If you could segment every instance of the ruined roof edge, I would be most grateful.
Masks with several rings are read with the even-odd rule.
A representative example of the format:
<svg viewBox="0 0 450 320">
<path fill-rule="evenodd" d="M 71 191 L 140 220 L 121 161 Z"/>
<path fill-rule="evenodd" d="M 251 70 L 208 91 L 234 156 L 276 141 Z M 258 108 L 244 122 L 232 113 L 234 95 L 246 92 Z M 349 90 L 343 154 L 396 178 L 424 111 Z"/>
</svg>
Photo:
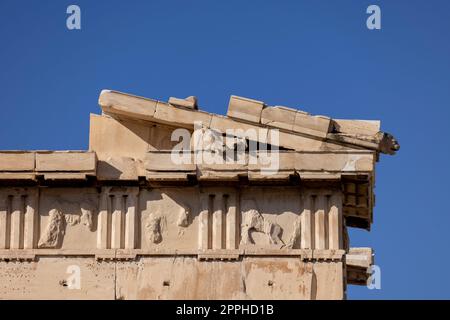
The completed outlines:
<svg viewBox="0 0 450 320">
<path fill-rule="evenodd" d="M 281 106 L 268 106 L 261 101 L 235 96 L 231 96 L 226 117 L 220 115 L 197 110 L 197 101 L 190 97 L 186 99 L 170 98 L 169 103 L 111 90 L 102 90 L 99 96 L 99 104 L 105 114 L 125 116 L 130 118 L 175 125 L 176 126 L 193 127 L 195 121 L 201 121 L 206 127 L 210 127 L 213 117 L 218 117 L 230 120 L 230 124 L 278 129 L 293 135 L 299 135 L 336 143 L 351 145 L 391 155 L 395 154 L 400 147 L 397 141 L 391 134 L 380 131 L 380 121 L 360 120 L 334 119 L 323 116 L 316 116 L 300 110 Z M 170 117 L 169 109 L 182 111 L 184 117 Z"/>
</svg>

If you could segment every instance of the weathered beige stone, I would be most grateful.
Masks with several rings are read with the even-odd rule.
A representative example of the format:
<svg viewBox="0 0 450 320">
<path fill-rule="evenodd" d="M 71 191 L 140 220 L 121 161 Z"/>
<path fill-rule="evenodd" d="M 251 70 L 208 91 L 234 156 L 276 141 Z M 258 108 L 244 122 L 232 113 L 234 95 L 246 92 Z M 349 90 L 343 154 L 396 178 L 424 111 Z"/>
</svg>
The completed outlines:
<svg viewBox="0 0 450 320">
<path fill-rule="evenodd" d="M 35 168 L 35 152 L 0 152 L 0 171 L 33 171 Z"/>
<path fill-rule="evenodd" d="M 333 124 L 336 131 L 343 133 L 359 135 L 373 135 L 377 134 L 380 130 L 380 121 L 356 120 L 333 119 Z"/>
<path fill-rule="evenodd" d="M 264 102 L 259 101 L 247 98 L 236 96 L 231 96 L 228 107 L 227 116 L 230 117 L 240 119 L 251 122 L 259 123 L 261 118 L 261 113 L 264 107 Z"/>
<path fill-rule="evenodd" d="M 182 127 L 193 128 L 195 121 L 205 126 L 209 126 L 211 119 L 211 114 L 206 113 L 206 112 L 190 110 L 185 108 L 178 108 L 162 102 L 158 102 L 154 116 L 154 120 L 159 122 Z"/>
<path fill-rule="evenodd" d="M 269 107 L 263 109 L 261 115 L 261 123 L 267 125 L 284 129 L 291 131 L 293 130 L 293 128 L 296 116 L 297 110 L 285 107 L 279 106 Z"/>
<path fill-rule="evenodd" d="M 124 157 L 128 157 L 137 159 L 143 157 L 150 147 L 148 141 L 151 128 L 140 123 L 109 118 L 109 117 L 94 115 L 91 114 L 90 121 L 90 126 L 89 149 L 95 152 L 100 160 L 104 160 L 108 158 L 116 155 Z"/>
<path fill-rule="evenodd" d="M 170 97 L 168 103 L 172 105 L 177 106 L 189 108 L 194 109 L 198 109 L 197 103 L 197 99 L 195 96 L 191 96 L 184 99 L 174 98 L 176 97 Z"/>
<path fill-rule="evenodd" d="M 391 135 L 379 132 L 379 123 L 356 120 L 334 120 L 283 107 L 266 107 L 263 102 L 232 96 L 227 117 L 198 111 L 196 98 L 172 99 L 167 103 L 111 91 L 103 91 L 98 99 L 104 114 L 91 116 L 89 151 L 52 152 L 48 151 L 0 151 L 0 295 L 0 299 L 334 299 L 344 299 L 347 284 L 365 284 L 368 269 L 374 262 L 371 248 L 349 248 L 347 227 L 371 228 L 373 210 L 374 165 L 380 152 L 391 154 L 398 150 L 398 143 Z M 186 150 L 186 162 L 177 163 L 172 156 L 173 147 L 181 142 L 171 137 L 176 128 L 190 135 L 194 129 L 213 130 L 224 138 L 223 145 L 208 145 L 208 136 L 204 136 L 198 151 Z M 224 162 L 198 162 L 200 152 L 219 156 Z M 233 161 L 235 155 L 219 154 L 223 150 L 243 149 L 242 162 Z M 82 276 L 81 286 L 72 290 L 69 276 L 79 271 Z M 264 154 L 266 145 L 273 146 L 272 153 Z M 191 137 L 187 144 L 192 147 L 195 141 Z M 201 128 L 195 128 L 195 121 L 200 121 Z"/>
<path fill-rule="evenodd" d="M 144 166 L 146 170 L 153 171 L 196 171 L 196 166 L 193 162 L 193 154 L 190 153 L 186 155 L 189 160 L 189 163 L 175 163 L 172 160 L 172 155 L 170 151 L 167 152 L 164 151 L 160 152 L 151 152 L 147 153 L 144 159 Z"/>
<path fill-rule="evenodd" d="M 53 152 L 49 153 L 36 153 L 36 171 L 51 171 L 55 172 L 60 171 L 96 171 L 96 156 L 94 152 Z"/>
<path fill-rule="evenodd" d="M 97 179 L 105 181 L 118 180 L 137 181 L 140 176 L 145 176 L 144 166 L 142 161 L 138 159 L 136 160 L 130 157 L 109 157 L 104 160 L 97 161 Z"/>
<path fill-rule="evenodd" d="M 348 283 L 358 285 L 365 285 L 370 275 L 369 269 L 374 263 L 374 257 L 373 249 L 369 248 L 350 248 L 346 256 L 347 273 Z"/>
<path fill-rule="evenodd" d="M 268 135 L 268 142 L 272 144 L 276 144 L 276 140 L 272 138 L 279 136 L 278 140 L 281 147 L 293 150 L 302 151 L 316 151 L 321 150 L 323 145 L 323 141 L 315 139 L 311 139 L 297 134 L 292 134 L 280 131 L 277 131 L 277 136 L 272 133 L 274 130 L 270 128 Z"/>
<path fill-rule="evenodd" d="M 330 128 L 331 120 L 330 118 L 321 116 L 313 116 L 305 113 L 301 111 L 298 111 L 295 116 L 294 124 L 292 130 L 300 133 L 323 138 L 327 137 Z"/>
<path fill-rule="evenodd" d="M 323 195 L 314 196 L 314 206 L 315 210 L 314 219 L 314 224 L 315 222 L 314 229 L 315 232 L 314 237 L 314 248 L 317 249 L 322 250 L 327 248 L 328 232 L 326 215 L 327 207 L 327 198 Z"/>
<path fill-rule="evenodd" d="M 329 152 L 319 153 L 296 152 L 295 169 L 299 171 L 331 171 L 344 172 L 348 171 L 357 172 L 372 171 L 374 167 L 374 159 L 372 153 L 333 153 Z"/>
<path fill-rule="evenodd" d="M 348 265 L 356 267 L 366 268 L 370 267 L 373 263 L 373 249 L 371 248 L 356 248 L 352 247 L 346 255 L 346 260 Z"/>
<path fill-rule="evenodd" d="M 127 94 L 115 91 L 103 90 L 99 97 L 99 104 L 104 112 L 114 114 L 126 116 L 132 118 L 151 120 L 156 110 L 157 101 Z"/>
</svg>

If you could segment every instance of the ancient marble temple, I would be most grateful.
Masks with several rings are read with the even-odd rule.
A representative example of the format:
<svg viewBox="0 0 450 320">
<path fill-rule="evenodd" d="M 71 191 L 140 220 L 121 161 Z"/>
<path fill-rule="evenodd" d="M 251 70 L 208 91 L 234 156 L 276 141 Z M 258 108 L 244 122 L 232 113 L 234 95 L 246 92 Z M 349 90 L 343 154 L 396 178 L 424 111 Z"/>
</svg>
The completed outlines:
<svg viewBox="0 0 450 320">
<path fill-rule="evenodd" d="M 379 121 L 333 119 L 286 107 L 267 105 L 260 101 L 234 96 L 230 98 L 227 116 L 212 114 L 199 110 L 195 96 L 184 99 L 173 98 L 163 102 L 104 89 L 99 96 L 102 115 L 91 114 L 89 151 L 0 151 L 0 299 L 316 299 L 345 299 L 347 285 L 365 285 L 374 256 L 371 248 L 351 248 L 347 228 L 369 229 L 373 220 L 375 167 L 381 153 L 394 154 L 400 147 L 391 135 L 380 131 Z M 195 161 L 199 150 L 227 158 L 217 152 L 222 149 L 242 150 L 239 161 L 209 162 Z M 192 147 L 196 131 L 209 134 L 200 135 L 200 148 L 181 149 L 186 161 L 174 161 L 173 154 L 187 136 Z M 277 159 L 276 169 L 268 173 L 263 170 L 267 164 L 259 160 L 270 151 Z"/>
</svg>

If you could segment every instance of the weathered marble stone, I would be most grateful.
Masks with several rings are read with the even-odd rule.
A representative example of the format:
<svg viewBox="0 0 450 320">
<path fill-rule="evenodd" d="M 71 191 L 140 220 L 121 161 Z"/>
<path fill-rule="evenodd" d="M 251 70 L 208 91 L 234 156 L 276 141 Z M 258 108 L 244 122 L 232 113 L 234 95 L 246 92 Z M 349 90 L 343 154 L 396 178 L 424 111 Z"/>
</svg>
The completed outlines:
<svg viewBox="0 0 450 320">
<path fill-rule="evenodd" d="M 271 107 L 258 100 L 232 96 L 226 116 L 199 111 L 196 97 L 170 98 L 168 103 L 104 89 L 98 98 L 103 114 L 91 115 L 89 151 L 0 151 L 0 299 L 345 299 L 347 284 L 363 285 L 368 277 L 367 271 L 374 262 L 371 248 L 350 248 L 347 227 L 370 229 L 373 219 L 375 168 L 380 153 L 394 154 L 400 147 L 394 137 L 381 131 L 379 121 L 332 119 L 285 107 Z M 182 161 L 174 160 L 174 150 L 181 151 Z"/>
</svg>

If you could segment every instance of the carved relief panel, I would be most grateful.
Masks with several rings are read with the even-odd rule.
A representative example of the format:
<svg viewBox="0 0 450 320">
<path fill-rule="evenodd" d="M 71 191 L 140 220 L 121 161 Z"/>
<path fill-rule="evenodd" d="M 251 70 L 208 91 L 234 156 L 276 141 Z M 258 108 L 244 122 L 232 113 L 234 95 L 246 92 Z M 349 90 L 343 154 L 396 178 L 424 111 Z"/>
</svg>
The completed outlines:
<svg viewBox="0 0 450 320">
<path fill-rule="evenodd" d="M 242 189 L 240 200 L 241 213 L 240 248 L 251 247 L 297 249 L 343 249 L 342 196 L 339 190 L 316 189 L 306 190 L 296 187 L 285 187 L 282 191 L 278 188 L 251 187 Z"/>
<path fill-rule="evenodd" d="M 286 187 L 283 191 L 278 188 L 250 187 L 248 188 L 243 188 L 241 194 L 241 234 L 240 247 L 244 248 L 249 246 L 253 247 L 270 248 L 283 248 L 288 246 L 293 247 L 290 243 L 292 235 L 295 231 L 295 223 L 298 219 L 298 215 L 300 211 L 300 203 L 299 188 L 290 188 Z"/>
<path fill-rule="evenodd" d="M 197 228 L 199 208 L 199 197 L 198 188 L 192 188 L 186 187 L 182 189 L 181 188 L 166 188 L 142 189 L 140 195 L 140 206 L 141 210 L 140 225 L 141 234 L 140 239 L 141 249 L 164 250 L 172 250 L 195 249 L 197 238 Z"/>
<path fill-rule="evenodd" d="M 38 248 L 69 249 L 78 249 L 95 248 L 95 242 L 96 236 L 95 232 L 97 227 L 96 218 L 98 210 L 98 191 L 94 188 L 83 188 L 82 190 L 74 188 L 45 188 L 41 189 L 39 211 L 39 233 L 37 245 Z"/>
</svg>

